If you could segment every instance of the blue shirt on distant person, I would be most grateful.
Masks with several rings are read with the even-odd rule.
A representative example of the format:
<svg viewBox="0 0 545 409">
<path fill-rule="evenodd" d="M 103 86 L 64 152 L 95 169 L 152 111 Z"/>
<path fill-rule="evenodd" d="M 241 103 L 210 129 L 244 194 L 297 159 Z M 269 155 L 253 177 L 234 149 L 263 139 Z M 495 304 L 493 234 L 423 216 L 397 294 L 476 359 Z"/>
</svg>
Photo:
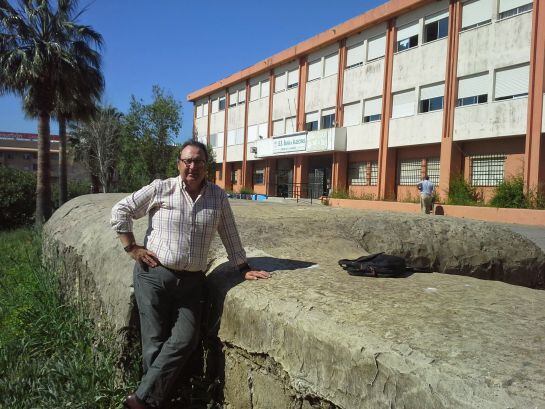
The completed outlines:
<svg viewBox="0 0 545 409">
<path fill-rule="evenodd" d="M 421 195 L 432 195 L 434 190 L 434 184 L 430 181 L 426 179 L 425 179 L 420 182 L 419 181 L 418 187 L 421 193 Z"/>
</svg>

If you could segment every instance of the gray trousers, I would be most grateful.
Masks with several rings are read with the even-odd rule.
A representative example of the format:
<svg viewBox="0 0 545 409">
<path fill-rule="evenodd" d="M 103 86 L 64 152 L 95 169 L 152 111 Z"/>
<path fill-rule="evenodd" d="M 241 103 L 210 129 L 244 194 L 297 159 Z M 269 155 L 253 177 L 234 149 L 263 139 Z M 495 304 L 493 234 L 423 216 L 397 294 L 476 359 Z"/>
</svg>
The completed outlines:
<svg viewBox="0 0 545 409">
<path fill-rule="evenodd" d="M 204 272 L 187 272 L 171 270 L 162 266 L 153 268 L 136 263 L 134 270 L 134 291 L 139 311 L 140 321 L 144 374 L 135 395 L 151 407 L 160 407 L 170 395 L 172 386 L 188 358 L 197 345 L 200 325 L 201 303 L 205 277 Z"/>
</svg>

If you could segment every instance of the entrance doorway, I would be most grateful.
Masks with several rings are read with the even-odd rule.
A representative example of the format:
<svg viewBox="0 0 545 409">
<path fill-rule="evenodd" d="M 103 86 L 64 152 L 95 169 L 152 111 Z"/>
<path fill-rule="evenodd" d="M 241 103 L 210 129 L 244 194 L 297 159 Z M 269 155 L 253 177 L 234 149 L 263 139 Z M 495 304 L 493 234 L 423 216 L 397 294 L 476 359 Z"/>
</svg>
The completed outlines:
<svg viewBox="0 0 545 409">
<path fill-rule="evenodd" d="M 293 159 L 285 158 L 287 159 L 280 159 L 277 161 L 277 165 L 275 181 L 276 185 L 276 196 L 285 198 L 289 197 L 293 197 L 293 173 L 294 163 Z"/>
<path fill-rule="evenodd" d="M 308 189 L 308 196 L 314 198 L 318 198 L 321 196 L 328 196 L 331 188 L 331 174 L 332 160 L 331 156 L 317 156 L 309 158 Z"/>
</svg>

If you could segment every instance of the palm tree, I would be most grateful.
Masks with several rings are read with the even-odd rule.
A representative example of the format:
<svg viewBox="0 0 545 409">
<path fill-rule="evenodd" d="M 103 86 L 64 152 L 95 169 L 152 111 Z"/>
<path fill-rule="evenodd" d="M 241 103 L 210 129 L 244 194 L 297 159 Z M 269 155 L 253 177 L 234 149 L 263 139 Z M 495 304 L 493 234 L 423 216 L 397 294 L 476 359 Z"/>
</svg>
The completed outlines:
<svg viewBox="0 0 545 409">
<path fill-rule="evenodd" d="M 8 0 L 0 0 L 0 94 L 10 92 L 23 96 L 25 106 L 34 109 L 38 118 L 38 159 L 36 211 L 36 223 L 39 227 L 51 215 L 50 154 L 50 118 L 58 103 L 58 99 L 69 100 L 68 96 L 75 90 L 74 84 L 81 84 L 82 89 L 86 89 L 87 73 L 91 72 L 100 77 L 101 58 L 98 51 L 102 45 L 102 36 L 90 27 L 78 24 L 77 21 L 83 11 L 76 13 L 78 0 L 57 0 L 54 8 L 49 0 L 19 0 L 16 7 L 12 6 Z"/>
</svg>

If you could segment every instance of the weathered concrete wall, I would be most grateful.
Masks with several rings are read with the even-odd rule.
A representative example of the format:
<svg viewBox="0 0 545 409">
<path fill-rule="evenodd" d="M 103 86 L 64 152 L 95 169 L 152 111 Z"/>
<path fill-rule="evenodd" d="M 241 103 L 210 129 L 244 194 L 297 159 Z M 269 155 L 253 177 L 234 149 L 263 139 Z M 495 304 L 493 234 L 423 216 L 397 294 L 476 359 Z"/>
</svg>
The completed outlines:
<svg viewBox="0 0 545 409">
<path fill-rule="evenodd" d="M 378 279 L 349 276 L 337 266 L 337 259 L 361 255 L 369 244 L 361 234 L 375 219 L 390 223 L 386 216 L 351 210 L 237 201 L 232 205 L 252 264 L 272 272 L 272 279 L 254 282 L 243 282 L 225 266 L 225 253 L 218 240 L 213 247 L 208 281 L 212 294 L 211 324 L 221 319 L 218 333 L 223 349 L 213 357 L 211 368 L 225 378 L 223 395 L 226 408 L 363 408 L 545 408 L 545 292 L 495 281 L 478 280 L 472 277 L 433 273 L 417 273 L 402 279 Z M 131 264 L 108 227 L 109 208 L 122 195 L 96 195 L 77 198 L 59 209 L 45 227 L 45 256 L 67 266 L 66 279 L 83 295 L 89 295 L 106 318 L 120 329 L 129 325 Z M 474 244 L 483 237 L 475 231 L 486 229 L 485 225 L 454 220 L 469 249 L 477 247 L 486 255 L 495 250 Z M 411 228 L 407 232 L 392 224 L 391 236 L 398 242 L 404 237 L 420 240 Z M 531 243 L 512 235 L 511 247 L 523 253 Z M 428 240 L 437 241 L 446 233 L 438 220 Z M 138 221 L 136 225 L 137 237 L 142 236 L 146 221 Z M 397 215 L 417 221 L 421 216 Z M 496 252 L 504 251 L 501 243 Z"/>
</svg>

